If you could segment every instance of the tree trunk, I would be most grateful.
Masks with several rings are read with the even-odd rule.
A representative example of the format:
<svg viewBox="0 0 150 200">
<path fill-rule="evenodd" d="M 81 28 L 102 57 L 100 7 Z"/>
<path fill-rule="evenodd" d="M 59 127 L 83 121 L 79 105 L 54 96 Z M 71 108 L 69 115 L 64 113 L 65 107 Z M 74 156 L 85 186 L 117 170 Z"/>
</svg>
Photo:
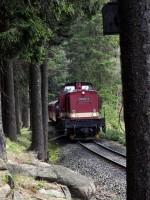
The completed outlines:
<svg viewBox="0 0 150 200">
<path fill-rule="evenodd" d="M 44 145 L 43 127 L 42 120 L 42 111 L 41 92 L 41 75 L 40 66 L 38 65 L 31 65 L 30 68 L 30 91 L 31 105 L 30 109 L 32 114 L 31 118 L 32 136 L 32 141 L 31 148 L 32 150 L 36 150 L 38 153 L 38 158 L 41 160 L 45 160 Z"/>
<path fill-rule="evenodd" d="M 45 156 L 45 160 L 48 161 L 48 62 L 49 58 L 48 57 L 48 53 L 44 63 L 41 66 L 42 83 L 41 94 L 42 92 L 42 110 L 43 122 L 43 126 L 44 140 L 44 144 Z"/>
<path fill-rule="evenodd" d="M 6 118 L 5 120 L 6 116 L 6 110 L 7 106 L 6 101 L 6 97 L 5 90 L 6 92 L 5 86 L 5 82 L 6 76 L 5 69 L 6 68 L 2 67 L 1 72 L 1 80 L 0 85 L 1 83 L 1 105 L 2 119 L 2 123 L 4 132 L 6 136 L 8 136 L 5 131 L 7 127 Z"/>
<path fill-rule="evenodd" d="M 3 114 L 4 120 L 3 118 L 4 126 L 4 131 L 7 136 L 13 141 L 16 141 L 17 139 L 16 121 L 15 108 L 15 103 L 14 90 L 14 86 L 13 69 L 13 62 L 12 60 L 10 61 L 5 62 L 4 70 L 4 92 L 3 99 L 4 105 Z"/>
<path fill-rule="evenodd" d="M 150 0 L 143 0 L 139 1 L 133 0 L 127 0 L 125 1 L 119 1 L 120 7 L 121 29 L 120 39 L 121 49 L 122 73 L 123 88 L 124 106 L 124 113 L 126 132 L 127 154 L 127 200 L 150 200 Z"/>
<path fill-rule="evenodd" d="M 1 86 L 0 89 L 0 158 L 4 160 L 6 160 L 6 152 L 5 137 L 3 131 L 2 117 L 2 113 L 1 100 Z M 1 85 L 1 77 L 2 77 L 0 74 L 0 87 Z"/>
<path fill-rule="evenodd" d="M 28 128 L 29 126 L 30 128 L 30 115 L 29 100 L 29 95 L 27 91 L 26 94 L 23 94 L 22 101 L 22 127 Z"/>
<path fill-rule="evenodd" d="M 21 93 L 21 113 L 22 123 L 22 127 L 29 128 L 30 126 L 30 111 L 29 94 L 29 80 L 30 82 L 29 67 L 30 67 L 29 64 L 27 64 L 23 63 L 22 68 L 22 75 L 21 82 L 23 82 Z"/>
<path fill-rule="evenodd" d="M 20 101 L 19 88 L 19 84 L 17 80 L 15 80 L 15 82 L 13 83 L 15 83 L 14 87 L 15 101 L 15 108 L 16 120 L 16 124 L 17 134 L 21 134 L 20 129 L 21 125 L 20 112 Z"/>
</svg>

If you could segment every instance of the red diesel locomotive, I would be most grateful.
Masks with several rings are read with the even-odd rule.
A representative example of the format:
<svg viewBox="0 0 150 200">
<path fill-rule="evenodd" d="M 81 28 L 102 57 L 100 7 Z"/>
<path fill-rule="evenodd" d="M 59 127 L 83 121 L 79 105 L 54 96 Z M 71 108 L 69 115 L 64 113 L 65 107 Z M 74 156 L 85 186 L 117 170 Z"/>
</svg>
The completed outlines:
<svg viewBox="0 0 150 200">
<path fill-rule="evenodd" d="M 100 98 L 97 93 L 97 91 L 96 91 L 91 83 L 83 82 L 76 82 L 74 83 L 69 83 L 63 86 L 63 87 L 58 98 L 58 100 L 50 102 L 48 107 L 49 119 L 50 120 L 55 123 L 56 130 L 61 131 L 62 129 L 65 133 L 67 135 L 72 139 L 92 139 L 97 138 L 97 137 L 102 129 L 105 133 L 105 118 L 100 117 L 99 111 L 101 107 L 101 103 Z"/>
</svg>

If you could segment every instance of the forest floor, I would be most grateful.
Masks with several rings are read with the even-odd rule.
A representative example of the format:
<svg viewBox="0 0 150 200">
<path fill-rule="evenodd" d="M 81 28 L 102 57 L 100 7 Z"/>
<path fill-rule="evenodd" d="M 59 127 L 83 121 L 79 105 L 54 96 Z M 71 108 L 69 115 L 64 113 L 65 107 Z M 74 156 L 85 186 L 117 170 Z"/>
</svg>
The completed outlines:
<svg viewBox="0 0 150 200">
<path fill-rule="evenodd" d="M 15 195 L 19 198 L 15 198 L 11 198 L 16 200 L 17 199 L 30 200 L 34 199 L 35 200 L 65 200 L 66 198 L 65 196 L 63 197 L 62 187 L 66 187 L 61 185 L 54 182 L 55 183 L 50 183 L 46 181 L 42 180 L 35 180 L 35 178 L 22 175 L 18 174 L 20 175 L 12 175 L 13 180 L 15 184 Z M 16 164 L 18 165 L 23 164 L 34 165 L 38 162 L 36 153 L 34 152 L 28 151 L 28 147 L 29 148 L 31 143 L 30 139 L 31 137 L 31 133 L 27 129 L 23 129 L 20 136 L 18 136 L 18 140 L 17 142 L 13 142 L 8 139 L 7 138 L 6 143 L 7 155 L 8 163 L 12 164 Z M 56 148 L 52 146 L 51 149 L 53 163 L 54 163 L 56 158 L 57 154 Z M 0 191 L 7 190 L 4 188 L 0 188 Z M 0 199 L 2 198 L 0 194 Z M 47 192 L 48 194 L 45 193 Z"/>
<path fill-rule="evenodd" d="M 91 157 L 91 156 L 84 152 L 80 148 L 75 145 L 77 144 L 72 144 L 66 143 L 61 145 L 57 143 L 49 143 L 49 151 L 50 149 L 49 157 L 50 163 L 55 164 L 55 163 L 67 167 L 88 177 L 95 182 L 97 190 L 95 199 L 102 200 L 124 200 L 126 195 L 125 192 L 126 183 L 125 182 L 125 173 L 121 171 L 117 171 L 113 166 L 108 166 L 103 160 L 99 161 L 95 158 Z M 21 134 L 18 138 L 17 144 L 7 139 L 6 143 L 7 153 L 7 157 L 9 162 L 21 164 L 32 164 L 37 162 L 36 153 L 28 151 L 31 143 L 31 133 L 27 129 L 23 129 Z M 16 175 L 12 177 L 15 181 L 16 186 L 19 192 L 25 196 L 25 199 L 32 199 L 31 196 L 35 199 L 42 199 L 46 200 L 47 199 L 39 194 L 39 191 L 49 187 L 50 188 L 55 190 L 59 190 L 58 184 L 50 184 L 48 185 L 46 181 L 37 181 L 30 177 L 26 178 L 23 176 L 18 176 Z"/>
</svg>

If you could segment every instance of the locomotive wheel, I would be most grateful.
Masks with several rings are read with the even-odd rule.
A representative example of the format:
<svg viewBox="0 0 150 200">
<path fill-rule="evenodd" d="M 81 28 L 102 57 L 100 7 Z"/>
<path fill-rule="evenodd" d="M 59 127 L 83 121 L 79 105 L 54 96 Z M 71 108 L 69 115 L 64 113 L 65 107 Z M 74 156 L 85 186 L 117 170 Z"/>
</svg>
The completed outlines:
<svg viewBox="0 0 150 200">
<path fill-rule="evenodd" d="M 102 133 L 106 133 L 106 127 L 105 126 L 101 126 L 100 128 L 99 126 L 99 133 L 101 134 Z"/>
<path fill-rule="evenodd" d="M 69 137 L 70 140 L 73 141 L 75 137 L 75 135 L 74 134 L 70 134 Z"/>
<path fill-rule="evenodd" d="M 104 126 L 106 125 L 102 126 L 102 130 L 105 134 L 106 132 L 106 126 Z"/>
<path fill-rule="evenodd" d="M 95 137 L 97 138 L 95 139 L 100 139 L 100 133 L 98 132 Z"/>
<path fill-rule="evenodd" d="M 75 137 L 75 134 L 74 129 L 68 129 L 67 131 L 68 139 L 72 141 L 74 141 Z"/>
</svg>

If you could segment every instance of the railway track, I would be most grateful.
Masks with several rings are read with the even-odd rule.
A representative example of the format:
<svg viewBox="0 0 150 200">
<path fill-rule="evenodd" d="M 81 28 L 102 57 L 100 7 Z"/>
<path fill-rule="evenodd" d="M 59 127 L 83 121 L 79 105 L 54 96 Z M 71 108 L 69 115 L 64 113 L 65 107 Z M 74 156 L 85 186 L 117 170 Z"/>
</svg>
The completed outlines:
<svg viewBox="0 0 150 200">
<path fill-rule="evenodd" d="M 58 140 L 64 137 L 66 137 L 66 134 L 64 134 L 64 130 L 63 129 L 58 131 L 59 130 L 56 130 L 55 126 L 51 125 L 50 126 L 50 122 L 49 120 L 48 133 L 49 131 L 49 136 L 51 135 L 51 137 L 50 136 L 49 138 L 48 141 L 51 142 Z"/>
<path fill-rule="evenodd" d="M 100 142 L 94 141 L 95 144 L 111 152 L 123 157 L 126 158 L 126 153 L 122 153 L 111 148 L 107 146 L 106 146 Z"/>
<path fill-rule="evenodd" d="M 98 142 L 93 141 L 95 142 L 88 143 L 78 142 L 82 147 L 96 155 L 105 159 L 112 163 L 113 163 L 118 166 L 123 168 L 126 169 L 126 158 L 125 154 L 123 154 L 110 148 L 98 143 Z"/>
<path fill-rule="evenodd" d="M 49 138 L 49 142 L 52 142 L 60 139 L 64 137 L 66 137 L 66 135 L 61 135 L 51 138 Z"/>
</svg>

